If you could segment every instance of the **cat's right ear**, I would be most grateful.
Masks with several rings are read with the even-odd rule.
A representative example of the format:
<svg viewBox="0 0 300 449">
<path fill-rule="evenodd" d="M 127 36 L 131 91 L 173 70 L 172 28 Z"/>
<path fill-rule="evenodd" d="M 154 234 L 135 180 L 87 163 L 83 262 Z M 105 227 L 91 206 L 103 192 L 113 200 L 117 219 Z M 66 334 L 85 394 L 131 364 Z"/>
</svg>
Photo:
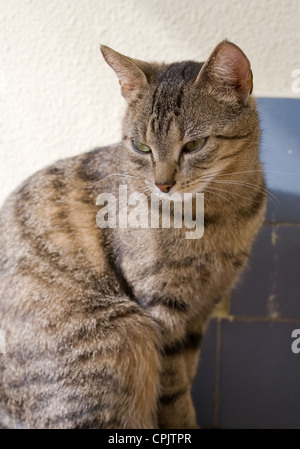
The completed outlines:
<svg viewBox="0 0 300 449">
<path fill-rule="evenodd" d="M 144 87 L 148 85 L 147 81 L 146 74 L 150 67 L 147 63 L 127 57 L 106 46 L 101 45 L 100 49 L 103 56 L 105 60 L 115 72 L 118 76 L 122 94 L 127 101 L 131 101 L 134 96 Z"/>
</svg>

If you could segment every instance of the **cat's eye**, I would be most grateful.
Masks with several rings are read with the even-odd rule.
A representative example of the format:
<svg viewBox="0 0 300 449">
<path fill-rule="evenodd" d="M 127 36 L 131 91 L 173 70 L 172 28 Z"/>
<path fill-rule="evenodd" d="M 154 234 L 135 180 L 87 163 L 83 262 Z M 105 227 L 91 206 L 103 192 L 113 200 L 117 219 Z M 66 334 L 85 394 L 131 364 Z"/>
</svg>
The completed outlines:
<svg viewBox="0 0 300 449">
<path fill-rule="evenodd" d="M 193 153 L 198 151 L 202 149 L 204 146 L 207 140 L 207 138 L 200 138 L 189 142 L 183 147 L 183 151 L 187 153 Z"/>
<path fill-rule="evenodd" d="M 133 149 L 138 152 L 143 153 L 149 153 L 151 152 L 151 148 L 148 146 L 147 145 L 135 140 L 131 140 L 131 144 Z"/>
</svg>

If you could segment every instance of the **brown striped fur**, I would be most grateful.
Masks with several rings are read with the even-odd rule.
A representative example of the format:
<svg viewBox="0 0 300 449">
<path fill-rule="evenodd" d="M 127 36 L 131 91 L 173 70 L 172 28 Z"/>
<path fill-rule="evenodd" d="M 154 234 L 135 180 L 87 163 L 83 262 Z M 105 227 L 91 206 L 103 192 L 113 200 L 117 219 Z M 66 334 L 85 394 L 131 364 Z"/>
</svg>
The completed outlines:
<svg viewBox="0 0 300 449">
<path fill-rule="evenodd" d="M 150 64 L 128 58 L 104 46 L 101 53 L 119 76 L 122 92 L 128 103 L 123 126 L 123 138 L 121 143 L 61 161 L 41 171 L 22 184 L 7 200 L 0 215 L 0 329 L 6 332 L 6 354 L 0 354 L 0 423 L 3 428 L 190 428 L 197 427 L 190 391 L 197 366 L 202 335 L 215 305 L 234 286 L 248 259 L 253 241 L 263 221 L 266 200 L 263 175 L 259 155 L 260 130 L 255 101 L 251 95 L 252 75 L 248 59 L 234 44 L 224 41 L 218 45 L 206 63 L 187 62 L 172 64 Z M 186 240 L 184 229 L 99 229 L 96 224 L 96 197 L 103 191 L 117 194 L 118 184 L 127 184 L 129 192 L 140 191 L 148 195 L 155 190 L 154 184 L 172 184 L 171 192 L 205 192 L 205 229 L 202 239 Z M 200 137 L 207 137 L 206 145 L 196 154 L 182 153 L 185 143 Z M 132 138 L 151 147 L 152 154 L 139 154 L 131 147 Z"/>
</svg>

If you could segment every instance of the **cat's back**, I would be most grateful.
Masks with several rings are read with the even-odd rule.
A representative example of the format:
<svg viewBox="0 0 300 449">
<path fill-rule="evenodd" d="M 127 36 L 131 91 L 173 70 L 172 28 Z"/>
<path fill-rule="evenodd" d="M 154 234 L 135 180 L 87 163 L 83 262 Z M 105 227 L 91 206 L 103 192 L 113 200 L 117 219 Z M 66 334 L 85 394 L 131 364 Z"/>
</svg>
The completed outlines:
<svg viewBox="0 0 300 449">
<path fill-rule="evenodd" d="M 113 285 L 113 277 L 105 249 L 103 230 L 99 229 L 96 222 L 96 216 L 99 208 L 96 204 L 97 195 L 106 187 L 104 182 L 114 170 L 115 165 L 119 163 L 120 148 L 116 145 L 109 147 L 103 147 L 81 155 L 59 161 L 33 175 L 11 194 L 0 211 L 0 321 L 4 319 L 11 320 L 13 315 L 7 311 L 16 309 L 25 314 L 26 304 L 31 311 L 41 303 L 51 297 L 51 305 L 57 295 L 62 305 L 62 298 L 69 298 L 74 291 L 79 299 L 82 294 L 86 298 L 88 293 L 101 292 L 101 288 L 104 284 L 103 279 L 110 279 Z"/>
<path fill-rule="evenodd" d="M 25 272 L 28 267 L 25 262 L 29 262 L 31 270 L 34 270 L 34 262 L 41 264 L 41 271 L 45 271 L 45 262 L 53 266 L 62 263 L 64 258 L 76 255 L 82 247 L 86 246 L 84 242 L 90 234 L 87 230 L 94 230 L 94 237 L 99 240 L 99 231 L 96 226 L 95 217 L 96 201 L 95 190 L 91 189 L 91 184 L 96 182 L 96 173 L 99 178 L 107 176 L 105 169 L 109 170 L 108 148 L 103 148 L 78 156 L 60 161 L 38 172 L 25 181 L 9 197 L 4 204 L 0 212 L 0 259 L 1 275 L 21 269 Z M 87 245 L 92 245 L 92 236 Z"/>
<path fill-rule="evenodd" d="M 103 170 L 110 170 L 109 148 L 102 148 L 71 158 L 59 161 L 33 175 L 11 194 L 0 211 L 0 329 L 6 329 L 8 333 L 13 326 L 19 327 L 28 322 L 51 327 L 51 322 L 57 323 L 63 319 L 64 314 L 76 309 L 74 298 L 80 299 L 92 296 L 96 290 L 101 290 L 100 279 L 105 277 L 106 263 L 101 233 L 96 224 L 96 188 L 91 187 L 97 184 L 96 176 L 105 178 L 108 174 Z"/>
</svg>

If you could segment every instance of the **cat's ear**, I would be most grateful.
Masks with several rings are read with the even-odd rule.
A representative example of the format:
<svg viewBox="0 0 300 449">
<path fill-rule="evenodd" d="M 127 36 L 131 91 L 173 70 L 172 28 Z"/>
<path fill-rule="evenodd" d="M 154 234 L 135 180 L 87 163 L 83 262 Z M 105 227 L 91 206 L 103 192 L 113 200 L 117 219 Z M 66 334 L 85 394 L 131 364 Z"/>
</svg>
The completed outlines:
<svg viewBox="0 0 300 449">
<path fill-rule="evenodd" d="M 235 96 L 239 101 L 244 103 L 253 90 L 253 77 L 249 60 L 242 50 L 234 44 L 226 40 L 225 40 L 218 44 L 202 68 L 196 80 L 196 84 L 204 80 L 223 95 Z"/>
<path fill-rule="evenodd" d="M 150 65 L 144 62 L 127 57 L 106 46 L 101 45 L 100 49 L 105 60 L 115 72 L 119 78 L 119 82 L 121 86 L 121 91 L 126 100 L 129 101 L 134 97 L 137 92 L 147 85 L 147 81 L 146 74 L 150 69 Z"/>
</svg>

